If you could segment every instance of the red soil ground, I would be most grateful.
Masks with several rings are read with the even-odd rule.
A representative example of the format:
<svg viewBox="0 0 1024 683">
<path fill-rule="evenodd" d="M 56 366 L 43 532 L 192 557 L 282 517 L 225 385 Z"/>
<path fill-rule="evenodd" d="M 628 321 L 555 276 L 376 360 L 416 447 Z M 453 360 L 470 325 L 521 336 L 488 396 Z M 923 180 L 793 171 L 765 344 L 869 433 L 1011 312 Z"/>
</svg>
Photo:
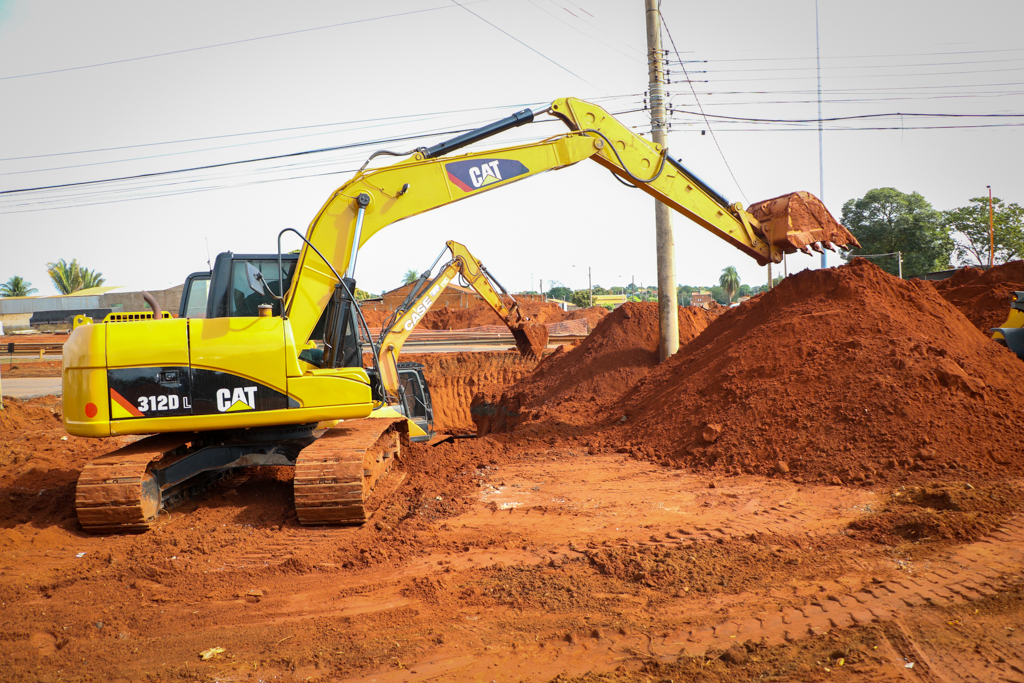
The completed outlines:
<svg viewBox="0 0 1024 683">
<path fill-rule="evenodd" d="M 57 398 L 11 401 L 0 417 L 0 669 L 8 680 L 546 681 L 592 683 L 681 680 L 918 681 L 1024 680 L 1020 627 L 1024 622 L 1024 535 L 1018 417 L 1024 407 L 1024 364 L 982 334 L 929 284 L 898 281 L 861 260 L 846 267 L 798 274 L 762 297 L 717 315 L 682 310 L 685 346 L 670 361 L 656 365 L 654 306 L 627 306 L 608 316 L 578 348 L 553 353 L 536 368 L 516 354 L 424 354 L 437 402 L 457 407 L 443 419 L 466 426 L 468 395 L 478 390 L 507 412 L 503 432 L 434 447 L 414 445 L 373 494 L 371 522 L 359 528 L 306 528 L 295 523 L 288 469 L 245 470 L 166 515 L 144 536 L 93 537 L 82 533 L 73 510 L 75 480 L 86 461 L 124 441 L 69 438 L 61 428 Z"/>
</svg>

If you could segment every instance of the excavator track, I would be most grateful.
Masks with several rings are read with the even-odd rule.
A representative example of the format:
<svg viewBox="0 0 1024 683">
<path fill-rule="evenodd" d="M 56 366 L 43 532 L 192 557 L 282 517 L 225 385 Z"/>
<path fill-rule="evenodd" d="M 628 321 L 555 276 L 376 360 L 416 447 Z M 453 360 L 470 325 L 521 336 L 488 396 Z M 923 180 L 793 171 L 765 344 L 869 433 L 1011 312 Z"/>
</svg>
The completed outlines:
<svg viewBox="0 0 1024 683">
<path fill-rule="evenodd" d="M 156 519 L 161 507 L 161 492 L 156 477 L 149 469 L 150 463 L 161 458 L 167 453 L 185 444 L 192 438 L 192 434 L 161 434 L 142 439 L 86 464 L 78 480 L 76 488 L 76 511 L 83 529 L 92 533 L 140 533 L 148 530 Z"/>
<path fill-rule="evenodd" d="M 300 523 L 306 525 L 359 525 L 367 520 L 365 503 L 379 480 L 386 474 L 400 454 L 401 442 L 407 439 L 407 421 L 402 419 L 366 418 L 347 422 L 328 430 L 313 443 L 302 450 L 295 465 L 294 488 L 295 507 Z"/>
</svg>

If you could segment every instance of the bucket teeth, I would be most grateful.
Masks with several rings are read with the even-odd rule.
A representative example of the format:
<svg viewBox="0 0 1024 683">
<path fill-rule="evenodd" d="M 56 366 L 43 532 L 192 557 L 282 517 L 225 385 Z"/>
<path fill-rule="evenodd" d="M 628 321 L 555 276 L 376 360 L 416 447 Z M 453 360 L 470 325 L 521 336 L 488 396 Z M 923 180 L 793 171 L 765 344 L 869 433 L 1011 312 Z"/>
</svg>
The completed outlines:
<svg viewBox="0 0 1024 683">
<path fill-rule="evenodd" d="M 761 235 L 776 248 L 785 253 L 806 252 L 809 247 L 820 253 L 823 245 L 830 249 L 832 245 L 851 248 L 860 246 L 856 238 L 832 216 L 823 203 L 811 193 L 801 191 L 754 203 L 746 210 L 759 222 Z"/>
</svg>

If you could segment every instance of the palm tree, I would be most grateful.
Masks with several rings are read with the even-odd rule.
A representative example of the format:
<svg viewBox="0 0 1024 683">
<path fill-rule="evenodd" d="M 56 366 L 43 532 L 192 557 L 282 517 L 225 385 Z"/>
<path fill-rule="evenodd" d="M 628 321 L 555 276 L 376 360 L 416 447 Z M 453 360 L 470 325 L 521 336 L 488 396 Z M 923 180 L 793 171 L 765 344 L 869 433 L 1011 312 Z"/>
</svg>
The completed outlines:
<svg viewBox="0 0 1024 683">
<path fill-rule="evenodd" d="M 410 269 L 406 271 L 403 277 L 403 285 L 406 285 L 415 282 L 419 279 L 419 273 L 414 269 Z"/>
<path fill-rule="evenodd" d="M 56 289 L 63 294 L 68 294 L 82 289 L 81 278 L 81 269 L 75 258 L 68 264 L 63 258 L 55 262 L 47 263 L 47 271 Z"/>
<path fill-rule="evenodd" d="M 729 298 L 731 304 L 733 297 L 740 287 L 740 278 L 734 266 L 729 266 L 724 268 L 720 277 L 719 284 L 726 293 Z"/>
<path fill-rule="evenodd" d="M 55 262 L 47 263 L 47 271 L 56 289 L 63 294 L 69 294 L 84 289 L 101 286 L 105 281 L 101 273 L 82 267 L 75 258 L 68 264 L 63 258 Z"/>
<path fill-rule="evenodd" d="M 90 270 L 85 268 L 81 268 L 82 289 L 88 289 L 94 287 L 99 287 L 104 284 L 105 280 L 102 276 L 102 274 L 94 270 Z"/>
<path fill-rule="evenodd" d="M 0 286 L 0 297 L 21 297 L 28 296 L 39 291 L 35 288 L 29 283 L 19 276 L 12 276 L 6 283 Z"/>
</svg>

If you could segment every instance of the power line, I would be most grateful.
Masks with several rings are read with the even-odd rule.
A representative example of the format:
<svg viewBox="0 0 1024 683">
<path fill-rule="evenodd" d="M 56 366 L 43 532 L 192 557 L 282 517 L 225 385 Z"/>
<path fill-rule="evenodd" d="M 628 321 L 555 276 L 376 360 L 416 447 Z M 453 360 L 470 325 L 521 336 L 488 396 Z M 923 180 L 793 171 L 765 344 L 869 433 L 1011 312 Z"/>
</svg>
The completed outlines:
<svg viewBox="0 0 1024 683">
<path fill-rule="evenodd" d="M 457 0 L 450 0 L 456 5 L 460 7 L 487 24 L 546 60 L 592 87 L 596 87 L 593 84 L 541 52 L 509 33 L 503 29 L 474 12 Z"/>
<path fill-rule="evenodd" d="M 943 66 L 989 64 L 1009 62 L 1020 62 L 1023 58 L 1015 58 L 1011 59 L 978 60 L 968 61 L 898 64 L 860 65 L 823 67 L 823 70 L 879 69 L 887 68 L 906 68 L 928 66 Z M 806 67 L 786 67 L 723 69 L 705 69 L 702 73 L 741 73 L 795 71 L 811 71 L 816 69 L 812 66 Z"/>
<path fill-rule="evenodd" d="M 712 127 L 705 115 L 705 122 L 717 147 L 725 165 L 736 186 L 744 200 L 744 202 L 750 204 L 732 169 L 728 162 Z M 664 26 L 675 53 L 682 63 L 676 44 L 659 8 L 658 13 L 661 18 L 661 24 Z M 687 81 L 698 107 L 703 115 L 703 108 L 692 83 L 687 74 Z M 682 67 L 685 75 L 686 73 L 685 63 Z"/>
<path fill-rule="evenodd" d="M 868 58 L 913 57 L 920 56 L 945 56 L 971 54 L 990 54 L 1010 52 L 1024 52 L 1024 48 L 1008 48 L 1004 49 L 936 52 L 914 53 L 875 54 L 822 57 L 823 60 L 853 59 Z M 714 62 L 751 62 L 774 61 L 794 61 L 810 59 L 804 56 L 798 57 L 783 57 L 715 59 Z"/>
<path fill-rule="evenodd" d="M 364 23 L 397 17 L 417 14 L 434 11 L 451 9 L 450 5 L 441 6 L 343 22 L 322 26 L 296 30 L 196 47 L 176 50 L 160 53 L 91 64 L 9 76 L 0 76 L 0 80 L 8 80 L 32 77 L 100 67 L 194 52 L 299 34 Z M 474 4 L 491 0 L 471 0 L 469 4 Z"/>
<path fill-rule="evenodd" d="M 1024 114 L 957 114 L 929 113 L 913 113 L 899 112 L 805 119 L 776 119 L 741 117 L 712 114 L 707 114 L 682 110 L 674 109 L 672 113 L 680 113 L 695 116 L 700 116 L 732 121 L 778 123 L 814 123 L 864 119 L 896 117 L 961 118 L 1024 118 Z"/>
<path fill-rule="evenodd" d="M 44 186 L 0 191 L 0 196 L 62 188 L 92 185 L 103 183 L 154 177 L 247 164 L 256 162 L 302 156 L 358 147 L 362 147 L 374 144 L 384 144 L 433 136 L 441 134 L 456 134 L 466 132 L 471 129 L 460 129 L 427 134 L 421 134 L 355 143 L 346 145 L 274 155 L 251 159 L 217 163 L 176 170 L 160 171 L 121 177 Z"/>
</svg>

